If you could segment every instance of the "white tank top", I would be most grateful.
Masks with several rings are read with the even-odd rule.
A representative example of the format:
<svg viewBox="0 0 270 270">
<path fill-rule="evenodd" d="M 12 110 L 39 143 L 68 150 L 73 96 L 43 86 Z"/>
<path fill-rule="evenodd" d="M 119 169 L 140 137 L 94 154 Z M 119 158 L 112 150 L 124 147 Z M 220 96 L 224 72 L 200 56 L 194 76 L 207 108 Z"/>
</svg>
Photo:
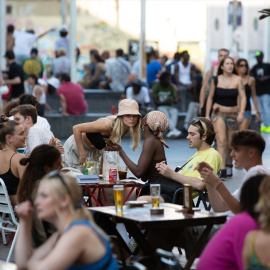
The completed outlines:
<svg viewBox="0 0 270 270">
<path fill-rule="evenodd" d="M 185 67 L 182 62 L 183 61 L 179 61 L 178 63 L 179 69 L 179 81 L 183 84 L 187 85 L 191 85 L 192 82 L 191 81 L 190 75 L 191 69 L 191 65 L 190 61 L 186 67 Z"/>
<path fill-rule="evenodd" d="M 39 88 L 42 92 L 42 94 L 40 96 L 39 103 L 42 104 L 46 104 L 46 95 L 43 88 L 41 86 L 37 85 L 33 88 L 32 94 L 35 98 L 36 96 L 36 90 Z"/>
</svg>

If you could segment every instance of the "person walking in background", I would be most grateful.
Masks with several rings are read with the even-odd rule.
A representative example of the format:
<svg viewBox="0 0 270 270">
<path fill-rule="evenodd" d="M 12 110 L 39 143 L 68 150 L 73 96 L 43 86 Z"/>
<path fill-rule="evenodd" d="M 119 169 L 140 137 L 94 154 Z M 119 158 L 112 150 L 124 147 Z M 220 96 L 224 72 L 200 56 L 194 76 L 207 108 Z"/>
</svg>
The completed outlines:
<svg viewBox="0 0 270 270">
<path fill-rule="evenodd" d="M 245 90 L 241 78 L 236 71 L 234 61 L 231 57 L 224 57 L 218 68 L 217 77 L 212 82 L 207 102 L 206 113 L 206 118 L 212 121 L 216 132 L 217 145 L 217 149 L 222 158 L 221 173 L 220 177 L 224 180 L 225 179 L 232 176 L 232 160 L 229 153 L 231 152 L 229 142 L 232 132 L 238 129 L 238 125 L 243 121 L 246 104 L 246 99 Z M 213 105 L 213 111 L 210 117 L 210 112 Z M 240 98 L 240 104 L 238 104 L 238 95 Z"/>
<path fill-rule="evenodd" d="M 176 128 L 177 127 L 178 119 L 178 112 L 177 108 L 173 107 L 172 105 L 180 101 L 178 100 L 175 88 L 171 85 L 171 74 L 165 71 L 161 74 L 159 79 L 159 83 L 154 85 L 152 95 L 153 101 L 159 111 L 163 112 L 168 118 L 169 122 L 169 132 L 166 137 L 168 138 L 172 138 L 177 137 L 181 135 L 181 131 Z"/>
<path fill-rule="evenodd" d="M 217 66 L 208 69 L 205 75 L 200 93 L 200 104 L 199 115 L 203 117 L 205 117 L 206 107 L 207 98 L 210 90 L 212 80 L 217 74 L 219 64 L 224 57 L 229 56 L 229 50 L 228 50 L 224 48 L 218 50 L 218 61 Z"/>
<path fill-rule="evenodd" d="M 248 129 L 251 121 L 252 116 L 251 113 L 251 107 L 250 98 L 251 96 L 256 110 L 256 117 L 255 121 L 257 122 L 260 121 L 260 114 L 256 93 L 255 83 L 255 79 L 249 75 L 249 68 L 248 61 L 245 59 L 241 58 L 237 60 L 236 65 L 236 66 L 239 76 L 241 76 L 243 84 L 244 84 L 246 96 L 246 102 L 247 102 L 244 114 L 244 119 L 242 123 L 240 124 L 239 129 Z"/>
<path fill-rule="evenodd" d="M 261 119 L 263 123 L 262 127 L 261 128 L 261 132 L 270 133 L 270 64 L 268 63 L 264 63 L 263 60 L 264 55 L 262 51 L 257 51 L 255 55 L 256 57 L 257 63 L 251 70 L 251 75 L 255 78 L 256 84 L 256 91 L 259 109 L 259 110 L 261 114 Z"/>
<path fill-rule="evenodd" d="M 60 98 L 60 101 L 62 109 L 62 114 L 63 116 L 74 115 L 79 115 L 87 112 L 88 108 L 88 105 L 86 101 L 84 96 L 83 89 L 79 84 L 75 84 L 70 81 L 70 76 L 67 74 L 61 74 L 59 80 L 60 78 L 61 85 L 57 90 L 57 92 Z"/>
<path fill-rule="evenodd" d="M 192 79 L 195 74 L 195 69 L 196 71 L 195 65 L 189 62 L 190 56 L 188 52 L 189 51 L 183 51 L 181 54 L 182 60 L 178 62 L 178 65 L 176 65 L 175 70 L 175 78 L 180 91 L 181 105 L 182 111 L 185 112 L 187 111 L 187 105 L 188 107 L 190 100 L 191 102 L 191 95 L 190 91 L 192 82 Z"/>
</svg>

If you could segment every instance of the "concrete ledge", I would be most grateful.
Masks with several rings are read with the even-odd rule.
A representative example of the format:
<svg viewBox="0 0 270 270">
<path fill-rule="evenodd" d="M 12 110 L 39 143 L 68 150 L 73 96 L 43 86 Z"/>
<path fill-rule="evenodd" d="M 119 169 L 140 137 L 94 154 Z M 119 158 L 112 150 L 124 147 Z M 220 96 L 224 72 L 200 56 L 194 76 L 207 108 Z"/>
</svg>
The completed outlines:
<svg viewBox="0 0 270 270">
<path fill-rule="evenodd" d="M 110 113 L 89 113 L 82 115 L 62 116 L 61 114 L 57 113 L 49 114 L 45 116 L 51 126 L 51 130 L 54 134 L 54 136 L 60 139 L 66 139 L 71 135 L 73 134 L 73 126 L 79 124 L 84 123 L 91 122 L 103 117 L 110 115 Z M 186 113 L 179 113 L 178 122 L 177 128 L 181 130 L 183 126 Z"/>
</svg>

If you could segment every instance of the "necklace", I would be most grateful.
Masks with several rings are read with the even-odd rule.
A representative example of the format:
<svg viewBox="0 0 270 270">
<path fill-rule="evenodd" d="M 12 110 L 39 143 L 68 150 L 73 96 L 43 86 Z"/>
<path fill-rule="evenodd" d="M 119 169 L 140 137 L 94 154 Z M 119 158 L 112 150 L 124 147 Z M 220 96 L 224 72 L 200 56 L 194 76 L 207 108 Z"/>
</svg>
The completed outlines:
<svg viewBox="0 0 270 270">
<path fill-rule="evenodd" d="M 8 150 L 11 150 L 15 152 L 13 149 L 9 148 L 5 148 L 1 150 L 4 152 Z"/>
</svg>

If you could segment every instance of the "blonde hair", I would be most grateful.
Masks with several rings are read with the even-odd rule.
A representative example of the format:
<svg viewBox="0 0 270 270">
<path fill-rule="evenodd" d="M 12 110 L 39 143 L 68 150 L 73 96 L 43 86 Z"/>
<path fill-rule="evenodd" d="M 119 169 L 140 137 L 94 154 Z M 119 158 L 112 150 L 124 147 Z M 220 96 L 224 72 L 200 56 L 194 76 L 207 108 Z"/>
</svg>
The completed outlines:
<svg viewBox="0 0 270 270">
<path fill-rule="evenodd" d="M 112 130 L 110 132 L 110 137 L 109 135 L 110 140 L 111 140 L 116 143 L 121 143 L 121 138 L 125 135 L 125 131 L 124 124 L 122 120 L 122 116 L 108 116 L 104 118 L 101 118 L 101 120 L 107 120 L 111 122 L 111 126 Z M 133 151 L 135 152 L 137 149 L 140 143 L 140 130 L 141 118 L 142 117 L 138 116 L 138 120 L 136 124 L 133 128 L 130 128 L 130 132 L 132 141 L 132 145 L 131 146 Z"/>
<path fill-rule="evenodd" d="M 270 176 L 265 176 L 259 188 L 259 194 L 260 194 L 258 203 L 256 204 L 255 209 L 259 214 L 258 222 L 262 230 L 270 232 Z"/>
<path fill-rule="evenodd" d="M 84 205 L 82 189 L 73 178 L 63 175 L 59 173 L 61 175 L 56 175 L 51 177 L 48 175 L 44 176 L 41 181 L 47 182 L 49 190 L 49 194 L 54 198 L 57 196 L 62 197 L 66 195 L 70 196 L 69 210 L 70 210 L 72 217 L 71 219 L 66 221 L 68 227 L 71 223 L 76 220 L 87 220 L 103 235 L 107 238 L 106 234 L 97 226 L 91 214 Z M 58 215 L 60 215 L 60 210 L 57 204 L 55 208 Z"/>
</svg>

